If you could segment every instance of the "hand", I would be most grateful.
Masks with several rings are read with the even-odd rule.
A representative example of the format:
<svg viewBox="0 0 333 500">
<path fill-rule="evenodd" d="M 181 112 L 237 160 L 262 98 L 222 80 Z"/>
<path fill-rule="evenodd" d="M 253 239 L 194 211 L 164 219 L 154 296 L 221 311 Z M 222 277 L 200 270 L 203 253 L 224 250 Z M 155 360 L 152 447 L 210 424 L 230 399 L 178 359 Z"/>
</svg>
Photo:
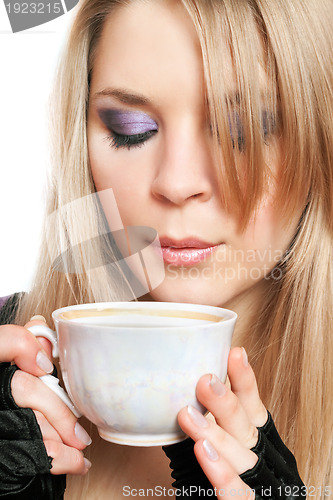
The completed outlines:
<svg viewBox="0 0 333 500">
<path fill-rule="evenodd" d="M 233 348 L 229 354 L 228 371 L 231 386 L 231 390 L 214 375 L 204 375 L 197 384 L 197 398 L 216 419 L 206 418 L 192 407 L 182 409 L 179 414 L 178 421 L 184 432 L 195 441 L 194 450 L 195 456 L 211 485 L 216 491 L 217 498 L 283 498 L 292 498 L 291 490 L 296 485 L 299 496 L 304 496 L 302 490 L 304 486 L 299 477 L 294 457 L 281 441 L 272 421 L 259 397 L 255 376 L 248 363 L 245 351 L 240 348 Z M 272 471 L 273 467 L 277 469 L 277 478 Z"/>
<path fill-rule="evenodd" d="M 23 327 L 12 325 L 0 326 L 0 362 L 14 362 L 20 370 L 16 370 L 11 381 L 11 393 L 14 404 L 21 408 L 29 408 L 33 410 L 41 431 L 47 455 L 53 458 L 50 472 L 55 475 L 64 474 L 85 474 L 90 468 L 90 462 L 84 458 L 82 451 L 90 442 L 89 436 L 77 421 L 77 419 L 68 408 L 53 391 L 48 388 L 38 377 L 53 372 L 53 366 L 51 360 L 51 345 L 46 339 L 40 338 L 36 339 L 26 328 L 36 324 L 46 324 L 39 320 L 31 320 Z"/>
</svg>

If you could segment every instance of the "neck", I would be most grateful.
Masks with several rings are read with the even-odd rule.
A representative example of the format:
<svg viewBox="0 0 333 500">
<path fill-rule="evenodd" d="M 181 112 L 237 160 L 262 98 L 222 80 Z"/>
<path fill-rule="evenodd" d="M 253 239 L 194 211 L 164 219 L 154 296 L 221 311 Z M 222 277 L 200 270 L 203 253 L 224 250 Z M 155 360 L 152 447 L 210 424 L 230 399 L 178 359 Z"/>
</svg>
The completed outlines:
<svg viewBox="0 0 333 500">
<path fill-rule="evenodd" d="M 223 305 L 224 308 L 230 309 L 236 312 L 238 316 L 232 342 L 233 346 L 244 346 L 247 350 L 250 346 L 251 340 L 251 330 L 256 322 L 259 306 L 264 299 L 267 289 L 268 282 L 262 280 L 248 290 L 240 294 Z"/>
<path fill-rule="evenodd" d="M 126 497 L 140 496 L 139 489 L 145 492 L 149 489 L 153 490 L 157 487 L 166 489 L 166 491 L 172 490 L 172 479 L 170 475 L 169 460 L 160 447 L 136 447 L 119 445 L 102 440 L 99 436 L 95 427 L 86 420 L 83 424 L 93 439 L 93 444 L 86 450 L 85 455 L 92 463 L 92 467 L 85 477 L 74 476 L 68 477 L 66 495 L 67 500 L 87 500 L 91 498 L 111 498 L 115 500 L 122 500 Z"/>
</svg>

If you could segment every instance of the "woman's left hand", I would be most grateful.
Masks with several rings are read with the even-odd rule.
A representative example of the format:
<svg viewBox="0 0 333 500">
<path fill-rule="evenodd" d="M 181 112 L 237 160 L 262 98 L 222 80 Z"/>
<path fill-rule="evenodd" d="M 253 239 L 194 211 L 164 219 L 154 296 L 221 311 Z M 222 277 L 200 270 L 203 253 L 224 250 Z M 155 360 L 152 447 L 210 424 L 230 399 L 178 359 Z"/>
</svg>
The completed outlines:
<svg viewBox="0 0 333 500">
<path fill-rule="evenodd" d="M 258 443 L 258 427 L 263 427 L 268 418 L 268 414 L 259 396 L 255 375 L 248 362 L 245 350 L 241 348 L 233 348 L 230 352 L 228 364 L 228 373 L 231 390 L 214 375 L 203 375 L 197 385 L 197 398 L 215 418 L 215 422 L 211 419 L 205 417 L 197 410 L 192 407 L 183 408 L 178 415 L 179 424 L 185 433 L 195 441 L 194 450 L 197 460 L 216 492 L 218 498 L 233 497 L 254 498 L 254 493 L 245 482 L 241 479 L 240 475 L 254 467 L 258 460 L 258 455 L 250 450 Z"/>
</svg>

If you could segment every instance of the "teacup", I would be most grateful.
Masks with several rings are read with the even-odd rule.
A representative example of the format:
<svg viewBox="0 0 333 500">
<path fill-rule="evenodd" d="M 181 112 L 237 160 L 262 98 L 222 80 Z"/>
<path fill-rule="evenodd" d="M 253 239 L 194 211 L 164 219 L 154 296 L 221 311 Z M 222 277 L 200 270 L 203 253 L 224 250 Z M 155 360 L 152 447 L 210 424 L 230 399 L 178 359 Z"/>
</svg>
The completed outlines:
<svg viewBox="0 0 333 500">
<path fill-rule="evenodd" d="M 38 325 L 28 328 L 37 336 L 44 336 L 52 342 L 54 356 L 59 355 L 62 374 L 66 389 L 74 407 L 60 387 L 56 388 L 51 376 L 40 377 L 58 393 L 77 415 L 82 414 L 97 426 L 100 436 L 106 440 L 116 443 L 137 446 L 157 446 L 179 442 L 186 437 L 178 425 L 177 416 L 180 409 L 187 405 L 192 405 L 202 412 L 206 411 L 198 401 L 195 392 L 198 379 L 206 373 L 214 373 L 224 381 L 227 373 L 227 362 L 233 331 L 237 316 L 234 312 L 221 308 L 194 304 L 147 302 L 113 302 L 77 305 L 62 308 L 52 312 L 57 334 L 47 327 Z"/>
</svg>

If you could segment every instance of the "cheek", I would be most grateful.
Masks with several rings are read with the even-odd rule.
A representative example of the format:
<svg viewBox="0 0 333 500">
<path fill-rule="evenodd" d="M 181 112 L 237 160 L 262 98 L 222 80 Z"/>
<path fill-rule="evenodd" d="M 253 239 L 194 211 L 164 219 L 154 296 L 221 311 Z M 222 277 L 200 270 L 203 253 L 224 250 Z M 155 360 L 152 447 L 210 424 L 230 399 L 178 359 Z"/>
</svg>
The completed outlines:
<svg viewBox="0 0 333 500">
<path fill-rule="evenodd" d="M 126 150 L 112 151 L 106 140 L 102 142 L 100 138 L 92 137 L 88 139 L 88 146 L 90 166 L 95 185 L 97 191 L 102 191 L 111 188 L 113 192 L 121 218 L 122 218 L 124 225 L 135 225 L 135 218 L 144 211 L 148 194 L 149 188 L 144 175 L 138 175 L 144 167 L 140 158 L 136 151 L 130 152 Z M 102 206 L 108 219 L 108 214 L 105 206 Z"/>
<path fill-rule="evenodd" d="M 92 174 L 97 191 L 100 191 L 108 188 L 112 186 L 109 185 L 110 179 L 110 155 L 109 146 L 106 138 L 102 139 L 94 134 L 89 133 L 89 128 L 88 131 L 88 150 L 90 166 Z"/>
<path fill-rule="evenodd" d="M 266 264 L 274 266 L 282 257 L 289 245 L 295 233 L 297 227 L 298 217 L 295 217 L 292 221 L 288 221 L 288 227 L 281 218 L 281 214 L 274 206 L 271 200 L 260 207 L 257 213 L 255 220 L 250 221 L 249 225 L 246 230 L 243 236 L 242 246 L 245 253 L 256 254 L 256 259 Z"/>
<path fill-rule="evenodd" d="M 111 188 L 117 191 L 119 187 L 126 186 L 127 182 L 123 181 L 126 170 L 120 168 L 119 161 L 116 154 L 112 150 L 106 137 L 101 137 L 101 135 L 93 132 L 89 132 L 88 128 L 88 151 L 91 171 L 97 191 Z"/>
</svg>

